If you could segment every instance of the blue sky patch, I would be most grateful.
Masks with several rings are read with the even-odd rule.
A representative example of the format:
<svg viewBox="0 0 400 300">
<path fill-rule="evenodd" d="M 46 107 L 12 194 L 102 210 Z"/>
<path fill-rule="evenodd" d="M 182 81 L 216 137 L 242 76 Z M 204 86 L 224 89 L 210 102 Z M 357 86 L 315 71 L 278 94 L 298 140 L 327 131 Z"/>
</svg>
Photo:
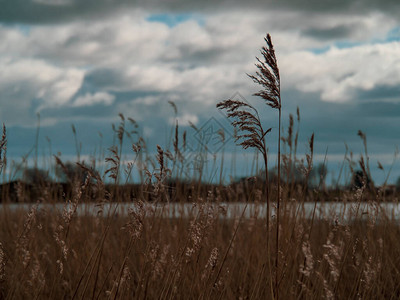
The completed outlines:
<svg viewBox="0 0 400 300">
<path fill-rule="evenodd" d="M 1 24 L 0 22 L 0 26 L 3 26 L 7 28 L 17 29 L 20 32 L 25 36 L 27 36 L 29 35 L 31 30 L 31 26 L 24 24 Z"/>
<path fill-rule="evenodd" d="M 400 41 L 400 27 L 396 27 L 394 28 L 388 32 L 386 39 L 387 42 Z"/>
<path fill-rule="evenodd" d="M 178 14 L 174 14 L 168 13 L 170 14 L 154 14 L 150 15 L 147 19 L 147 21 L 152 22 L 157 22 L 165 24 L 169 27 L 171 28 L 176 26 L 181 23 L 183 23 L 190 20 L 195 20 L 198 24 L 202 26 L 204 25 L 204 21 L 202 17 L 197 14 L 186 13 Z"/>
<path fill-rule="evenodd" d="M 338 49 L 344 49 L 356 47 L 362 45 L 362 43 L 358 42 L 340 41 L 336 42 L 331 45 L 318 48 L 314 48 L 308 49 L 307 50 L 313 53 L 318 55 L 323 54 L 327 52 L 333 47 L 337 48 Z"/>
<path fill-rule="evenodd" d="M 326 47 L 316 48 L 312 48 L 307 50 L 311 52 L 312 52 L 312 53 L 317 55 L 326 53 L 327 52 L 328 52 L 331 47 L 332 46 L 324 46 Z"/>
</svg>

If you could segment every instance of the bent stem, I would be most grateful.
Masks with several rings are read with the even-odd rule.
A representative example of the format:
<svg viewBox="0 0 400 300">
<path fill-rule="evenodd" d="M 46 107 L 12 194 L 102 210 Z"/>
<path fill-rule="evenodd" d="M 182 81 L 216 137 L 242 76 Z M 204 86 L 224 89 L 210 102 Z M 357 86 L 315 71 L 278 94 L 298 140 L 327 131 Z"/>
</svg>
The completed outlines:
<svg viewBox="0 0 400 300">
<path fill-rule="evenodd" d="M 281 184 L 280 180 L 281 176 L 281 169 L 280 158 L 281 154 L 280 152 L 281 130 L 281 106 L 279 106 L 279 120 L 278 147 L 278 187 L 277 194 L 278 192 L 277 202 L 277 209 L 276 216 L 277 214 L 276 236 L 276 257 L 275 266 L 276 268 L 275 277 L 276 299 L 279 299 L 279 284 L 278 280 L 279 276 L 279 238 L 280 216 L 280 208 L 281 188 Z M 279 103 L 281 103 L 280 100 Z"/>
</svg>

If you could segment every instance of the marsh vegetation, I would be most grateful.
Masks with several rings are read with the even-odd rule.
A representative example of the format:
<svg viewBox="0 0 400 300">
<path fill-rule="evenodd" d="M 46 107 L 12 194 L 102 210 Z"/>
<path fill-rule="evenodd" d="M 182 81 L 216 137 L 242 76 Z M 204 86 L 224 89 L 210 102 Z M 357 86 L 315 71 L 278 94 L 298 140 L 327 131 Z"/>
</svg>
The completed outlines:
<svg viewBox="0 0 400 300">
<path fill-rule="evenodd" d="M 53 157 L 56 180 L 36 167 L 25 171 L 23 179 L 5 183 L 1 187 L 0 230 L 0 298 L 5 299 L 377 299 L 396 299 L 400 297 L 400 228 L 398 224 L 398 211 L 385 208 L 384 203 L 398 204 L 398 190 L 375 186 L 371 177 L 365 134 L 360 130 L 359 135 L 366 148 L 356 166 L 347 155 L 343 163 L 348 163 L 351 181 L 348 186 L 326 186 L 326 165 L 313 166 L 314 135 L 310 136 L 307 153 L 302 155 L 297 154 L 299 111 L 290 116 L 287 132 L 282 131 L 279 116 L 278 166 L 269 168 L 268 149 L 264 139 L 270 130 L 263 127 L 257 110 L 249 104 L 228 99 L 217 106 L 227 110 L 238 132 L 237 142 L 245 148 L 254 148 L 262 154 L 264 169 L 250 177 L 228 183 L 207 181 L 201 164 L 187 176 L 185 161 L 186 132 L 180 133 L 176 123 L 170 150 L 158 146 L 153 157 L 143 138 L 126 129 L 126 121 L 137 127 L 136 122 L 121 115 L 120 125 L 115 127 L 116 142 L 104 159 L 104 169 L 97 168 L 95 158 L 89 162 L 78 159 L 76 163 L 65 162 L 58 156 Z M 258 74 L 250 77 L 263 88 L 256 94 L 281 115 L 279 71 L 270 35 L 266 39 L 267 46 L 262 49 L 263 59 L 257 61 Z M 346 202 L 350 208 L 340 215 L 334 210 L 326 214 L 319 213 L 317 203 Z M 0 148 L 0 172 L 7 170 L 7 135 L 4 125 Z M 186 213 L 171 217 L 166 212 L 172 202 L 186 205 Z M 124 162 L 121 151 L 127 137 L 132 146 L 131 159 Z M 240 210 L 228 213 L 226 203 L 241 202 Z M 91 211 L 78 211 L 84 203 L 91 203 Z M 119 209 L 122 202 L 130 204 L 123 215 Z M 15 207 L 11 203 L 30 203 L 28 211 L 25 206 Z M 63 209 L 50 209 L 52 205 L 61 205 Z M 133 175 L 138 181 L 132 183 Z"/>
</svg>

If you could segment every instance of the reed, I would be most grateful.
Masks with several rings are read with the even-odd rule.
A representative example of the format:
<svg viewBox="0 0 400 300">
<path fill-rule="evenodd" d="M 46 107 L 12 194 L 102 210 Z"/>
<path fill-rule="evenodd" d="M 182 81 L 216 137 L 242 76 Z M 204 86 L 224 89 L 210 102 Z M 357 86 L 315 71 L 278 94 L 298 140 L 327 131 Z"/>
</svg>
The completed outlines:
<svg viewBox="0 0 400 300">
<path fill-rule="evenodd" d="M 157 209 L 138 199 L 126 214 L 117 213 L 117 209 L 97 214 L 78 214 L 76 208 L 83 200 L 84 189 L 84 185 L 63 211 L 45 209 L 35 204 L 29 212 L 2 207 L 0 222 L 0 292 L 3 299 L 20 299 L 27 298 L 50 299 L 58 298 L 167 299 L 176 298 L 223 299 L 236 298 L 267 299 L 276 298 L 274 283 L 275 275 L 271 267 L 276 259 L 274 251 L 265 258 L 266 240 L 265 217 L 253 211 L 240 209 L 232 216 L 225 216 L 225 204 L 218 202 L 217 196 L 209 195 L 208 199 L 197 197 L 192 199 L 195 204 L 185 217 L 169 218 L 167 213 L 170 208 L 161 206 Z M 400 278 L 398 271 L 400 250 L 398 221 L 371 202 L 367 214 L 357 210 L 358 196 L 355 192 L 348 197 L 354 202 L 351 215 L 341 216 L 334 213 L 324 216 L 316 216 L 312 224 L 306 213 L 295 208 L 302 206 L 287 206 L 288 214 L 281 214 L 281 269 L 279 280 L 280 299 L 323 298 L 360 298 L 365 299 L 396 298 L 400 292 L 398 285 Z"/>
<path fill-rule="evenodd" d="M 257 62 L 256 66 L 258 70 L 255 75 L 248 75 L 254 82 L 262 86 L 262 90 L 253 94 L 262 98 L 268 106 L 278 110 L 279 115 L 278 122 L 278 164 L 277 207 L 276 246 L 276 254 L 279 252 L 280 203 L 281 201 L 281 105 L 280 79 L 279 70 L 273 44 L 270 36 L 268 33 L 265 39 L 267 46 L 262 47 L 261 52 L 263 59 L 262 61 L 257 57 Z M 244 149 L 251 148 L 256 148 L 263 156 L 265 171 L 265 183 L 267 206 L 267 228 L 269 229 L 270 202 L 268 185 L 269 181 L 268 174 L 268 167 L 267 146 L 265 140 L 265 135 L 273 129 L 264 130 L 257 109 L 244 101 L 228 99 L 217 104 L 217 108 L 228 110 L 228 117 L 234 119 L 232 124 L 243 134 L 239 134 L 236 139 Z M 279 298 L 279 287 L 278 283 L 279 271 L 279 255 L 276 255 L 275 269 L 275 287 L 276 297 Z M 266 254 L 269 255 L 269 248 Z"/>
</svg>

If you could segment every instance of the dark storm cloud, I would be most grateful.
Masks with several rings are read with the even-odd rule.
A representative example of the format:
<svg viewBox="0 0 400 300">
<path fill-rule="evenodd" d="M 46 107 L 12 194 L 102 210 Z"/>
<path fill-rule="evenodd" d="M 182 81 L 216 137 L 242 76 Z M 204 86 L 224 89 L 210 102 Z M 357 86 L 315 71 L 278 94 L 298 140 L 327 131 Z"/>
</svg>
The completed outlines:
<svg viewBox="0 0 400 300">
<path fill-rule="evenodd" d="M 300 94 L 294 90 L 288 90 L 283 93 L 283 99 L 285 100 L 284 119 L 287 123 L 289 113 L 296 115 L 296 111 L 297 105 L 300 109 L 301 118 L 300 125 L 300 145 L 305 144 L 314 131 L 315 135 L 316 151 L 320 153 L 325 151 L 327 146 L 330 153 L 344 154 L 344 143 L 348 144 L 351 150 L 355 151 L 362 148 L 362 143 L 357 134 L 359 129 L 366 133 L 368 141 L 368 146 L 373 153 L 380 153 L 391 152 L 398 143 L 400 134 L 400 103 L 384 103 L 380 102 L 356 103 L 342 103 L 324 102 L 320 101 L 317 94 L 309 93 Z M 287 128 L 287 124 L 283 125 Z"/>
<path fill-rule="evenodd" d="M 399 122 L 400 120 L 400 103 L 395 103 L 379 101 L 380 102 L 368 102 L 361 105 L 359 105 L 359 108 L 365 116 L 370 117 L 375 117 L 394 118 L 398 119 Z M 400 126 L 393 126 L 397 128 Z"/>
<path fill-rule="evenodd" d="M 329 28 L 310 28 L 303 31 L 303 35 L 309 36 L 318 40 L 324 41 L 334 39 L 341 39 L 345 38 L 350 37 L 353 32 L 354 32 L 355 28 L 358 25 L 354 24 L 352 25 L 340 25 Z"/>
<path fill-rule="evenodd" d="M 363 102 L 367 100 L 369 101 L 374 100 L 382 100 L 382 99 L 395 101 L 399 102 L 400 100 L 400 86 L 377 85 L 377 86 L 370 90 L 358 90 L 355 92 L 356 98 Z"/>
<path fill-rule="evenodd" d="M 114 69 L 103 68 L 99 68 L 91 71 L 86 74 L 84 80 L 83 89 L 88 89 L 89 91 L 101 89 L 107 89 L 111 87 L 121 86 L 126 85 L 125 79 L 121 73 Z"/>
<path fill-rule="evenodd" d="M 0 0 L 0 22 L 7 23 L 28 23 L 32 24 L 64 22 L 75 19 L 90 18 L 97 18 L 117 12 L 129 8 L 141 8 L 156 12 L 175 12 L 200 11 L 208 12 L 217 10 L 221 11 L 225 10 L 240 9 L 278 9 L 325 13 L 323 12 L 332 13 L 336 12 L 345 13 L 363 13 L 373 10 L 378 10 L 390 13 L 395 13 L 399 12 L 400 4 L 398 0 L 385 0 L 353 1 L 343 0 L 337 1 L 329 0 L 325 1 L 315 0 L 306 1 L 298 0 L 290 0 L 276 1 L 272 0 L 264 1 L 259 0 L 239 1 L 227 1 L 217 2 L 209 0 L 205 1 L 188 1 L 184 0 L 166 1 L 152 1 L 106 0 L 67 0 L 63 1 L 57 0 L 40 0 L 36 1 L 24 0 Z"/>
<path fill-rule="evenodd" d="M 127 6 L 127 1 L 123 0 L 111 1 L 103 0 L 65 1 L 65 4 L 55 5 L 46 4 L 46 3 L 57 2 L 50 0 L 44 3 L 27 0 L 15 0 L 11 1 L 5 0 L 0 0 L 0 4 L 1 8 L 0 13 L 0 21 L 7 23 L 30 23 L 34 24 L 43 23 L 64 22 L 72 19 L 90 17 L 105 15 L 117 10 L 122 9 Z"/>
</svg>

